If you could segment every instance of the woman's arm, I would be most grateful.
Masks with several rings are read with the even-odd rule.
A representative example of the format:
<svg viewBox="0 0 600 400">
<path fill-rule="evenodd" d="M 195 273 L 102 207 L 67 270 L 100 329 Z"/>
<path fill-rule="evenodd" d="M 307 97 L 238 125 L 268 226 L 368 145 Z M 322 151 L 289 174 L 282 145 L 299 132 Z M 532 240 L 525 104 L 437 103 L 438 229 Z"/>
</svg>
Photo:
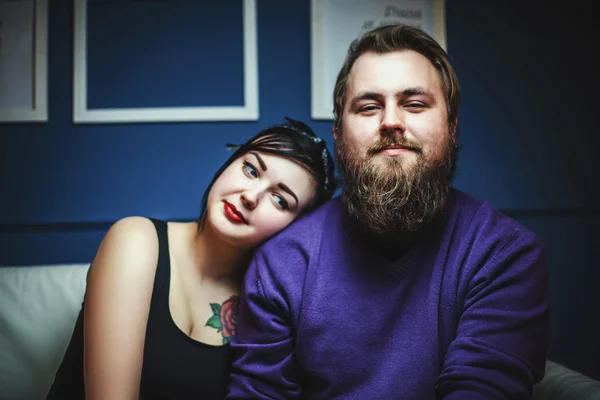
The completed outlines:
<svg viewBox="0 0 600 400">
<path fill-rule="evenodd" d="M 139 394 L 145 335 L 152 291 L 158 256 L 158 239 L 153 223 L 148 219 L 140 217 L 129 217 L 116 222 L 109 230 L 102 242 L 88 274 L 84 313 L 84 371 L 86 400 L 138 400 Z"/>
</svg>

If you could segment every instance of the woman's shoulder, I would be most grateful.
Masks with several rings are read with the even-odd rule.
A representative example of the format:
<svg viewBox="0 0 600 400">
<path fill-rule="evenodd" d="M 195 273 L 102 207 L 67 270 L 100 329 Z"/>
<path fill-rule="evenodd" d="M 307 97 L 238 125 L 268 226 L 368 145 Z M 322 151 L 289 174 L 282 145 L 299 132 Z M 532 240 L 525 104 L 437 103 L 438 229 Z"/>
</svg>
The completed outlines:
<svg viewBox="0 0 600 400">
<path fill-rule="evenodd" d="M 106 236 L 117 236 L 121 239 L 129 241 L 152 241 L 156 239 L 156 230 L 154 224 L 150 218 L 139 216 L 129 216 L 120 219 L 113 223 L 109 229 Z"/>
<path fill-rule="evenodd" d="M 117 220 L 112 224 L 110 228 L 123 228 L 140 232 L 150 229 L 154 230 L 154 224 L 151 218 L 140 216 L 128 216 Z"/>
<path fill-rule="evenodd" d="M 130 216 L 118 220 L 109 228 L 100 245 L 92 264 L 91 270 L 109 270 L 118 275 L 128 274 L 128 272 L 153 274 L 158 258 L 158 250 L 159 246 L 157 234 L 154 224 L 149 218 L 137 216 Z"/>
<path fill-rule="evenodd" d="M 144 253 L 158 253 L 158 238 L 156 229 L 154 224 L 149 218 L 138 216 L 129 216 L 116 221 L 109 229 L 103 241 L 107 243 L 113 250 L 122 250 L 131 253 L 136 253 L 138 257 Z"/>
</svg>

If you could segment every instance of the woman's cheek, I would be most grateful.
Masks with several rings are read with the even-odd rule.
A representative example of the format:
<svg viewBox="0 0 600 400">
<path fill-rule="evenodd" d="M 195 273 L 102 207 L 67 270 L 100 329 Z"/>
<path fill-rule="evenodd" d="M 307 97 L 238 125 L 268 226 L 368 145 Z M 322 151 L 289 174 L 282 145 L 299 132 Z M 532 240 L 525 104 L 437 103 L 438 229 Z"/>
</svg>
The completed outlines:
<svg viewBox="0 0 600 400">
<path fill-rule="evenodd" d="M 264 232 L 265 236 L 271 236 L 283 229 L 292 221 L 288 218 L 286 218 L 282 215 L 276 215 L 266 219 L 265 220 L 261 230 Z"/>
</svg>

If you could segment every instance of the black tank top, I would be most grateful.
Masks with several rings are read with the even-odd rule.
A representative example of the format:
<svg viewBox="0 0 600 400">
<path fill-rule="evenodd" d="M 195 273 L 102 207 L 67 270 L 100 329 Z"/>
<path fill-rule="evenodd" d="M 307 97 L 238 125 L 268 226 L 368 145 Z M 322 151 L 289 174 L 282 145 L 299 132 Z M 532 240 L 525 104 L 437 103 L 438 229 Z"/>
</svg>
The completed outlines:
<svg viewBox="0 0 600 400">
<path fill-rule="evenodd" d="M 226 393 L 231 355 L 229 345 L 215 346 L 195 341 L 180 330 L 173 321 L 169 310 L 170 262 L 168 245 L 167 224 L 163 221 L 152 219 L 157 231 L 159 242 L 159 253 L 146 333 L 140 389 L 140 397 L 144 400 L 154 400 L 223 399 Z M 83 307 L 77 319 L 73 334 L 67 350 L 46 400 L 84 400 L 83 363 Z"/>
</svg>

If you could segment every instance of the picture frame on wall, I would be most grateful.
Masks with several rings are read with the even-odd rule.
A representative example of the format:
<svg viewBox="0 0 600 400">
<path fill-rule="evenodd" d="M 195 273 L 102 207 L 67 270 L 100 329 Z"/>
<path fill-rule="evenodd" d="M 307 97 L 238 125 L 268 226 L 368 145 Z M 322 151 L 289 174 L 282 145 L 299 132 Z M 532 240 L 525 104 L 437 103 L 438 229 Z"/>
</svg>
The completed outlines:
<svg viewBox="0 0 600 400">
<path fill-rule="evenodd" d="M 48 0 L 0 0 L 0 122 L 44 122 L 48 120 L 47 103 L 47 18 Z"/>
<path fill-rule="evenodd" d="M 73 123 L 126 123 L 216 121 L 255 121 L 259 118 L 256 0 L 205 0 L 193 2 L 161 2 L 140 0 L 135 2 L 83 0 L 74 0 Z M 127 35 L 111 36 L 114 31 L 119 31 L 124 24 L 128 25 Z M 218 47 L 224 39 L 227 44 Z"/>
<path fill-rule="evenodd" d="M 394 24 L 404 24 L 419 27 L 432 36 L 447 51 L 444 0 L 311 0 L 311 117 L 316 120 L 333 120 L 333 92 L 338 73 L 342 66 L 348 49 L 353 40 L 365 32 L 378 26 Z"/>
</svg>

